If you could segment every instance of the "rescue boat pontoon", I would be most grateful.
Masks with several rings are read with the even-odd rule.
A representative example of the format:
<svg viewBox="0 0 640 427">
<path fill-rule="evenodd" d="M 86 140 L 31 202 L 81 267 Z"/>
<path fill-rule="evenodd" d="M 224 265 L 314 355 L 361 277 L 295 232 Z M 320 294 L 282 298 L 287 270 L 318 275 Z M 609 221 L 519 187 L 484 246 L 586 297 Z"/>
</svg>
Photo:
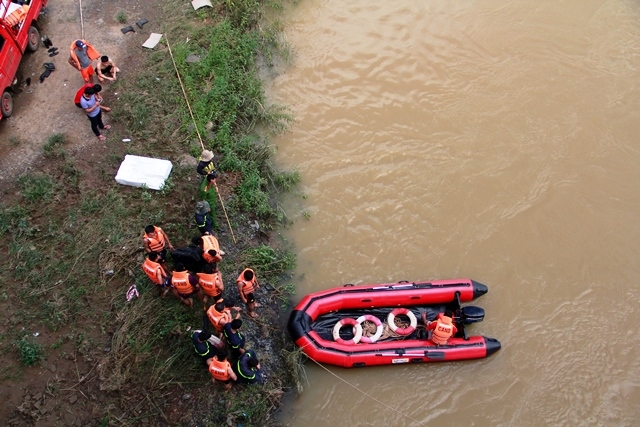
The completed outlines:
<svg viewBox="0 0 640 427">
<path fill-rule="evenodd" d="M 484 317 L 484 309 L 472 306 L 461 307 L 461 303 L 470 301 L 487 293 L 488 289 L 484 284 L 468 279 L 456 279 L 425 282 L 405 282 L 357 286 L 347 285 L 310 294 L 303 298 L 290 315 L 287 328 L 293 340 L 308 356 L 318 362 L 347 367 L 359 367 L 379 365 L 474 359 L 484 358 L 498 351 L 502 347 L 498 340 L 482 336 L 467 336 L 464 324 L 480 322 Z M 428 320 L 434 320 L 438 313 L 446 310 L 453 312 L 458 332 L 446 345 L 437 345 L 426 338 L 426 330 L 417 324 L 424 311 Z M 366 320 L 375 324 L 376 332 L 371 336 L 362 336 L 362 325 Z M 382 338 L 382 331 L 386 328 L 393 330 L 392 337 Z M 398 327 L 395 317 L 405 320 L 405 324 Z"/>
</svg>

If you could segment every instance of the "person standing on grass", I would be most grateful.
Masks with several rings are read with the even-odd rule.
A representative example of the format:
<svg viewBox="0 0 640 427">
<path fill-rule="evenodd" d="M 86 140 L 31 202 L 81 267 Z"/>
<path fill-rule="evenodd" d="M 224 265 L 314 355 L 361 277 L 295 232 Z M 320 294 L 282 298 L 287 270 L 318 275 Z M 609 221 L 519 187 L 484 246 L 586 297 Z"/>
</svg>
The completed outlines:
<svg viewBox="0 0 640 427">
<path fill-rule="evenodd" d="M 245 352 L 244 347 L 246 342 L 244 337 L 239 330 L 242 325 L 242 320 L 236 318 L 230 322 L 226 323 L 223 328 L 226 341 L 231 350 L 233 359 L 238 359 Z"/>
<path fill-rule="evenodd" d="M 85 40 L 79 39 L 73 42 L 70 47 L 70 56 L 67 62 L 79 70 L 86 84 L 87 83 L 92 83 L 94 72 L 93 61 L 99 58 L 101 56 L 94 47 Z"/>
<path fill-rule="evenodd" d="M 92 130 L 97 137 L 102 141 L 106 140 L 106 137 L 99 132 L 103 129 L 107 130 L 112 127 L 109 125 L 104 125 L 102 121 L 102 113 L 100 107 L 100 103 L 95 95 L 95 89 L 92 87 L 86 87 L 80 101 L 81 107 L 85 112 L 90 121 Z"/>
<path fill-rule="evenodd" d="M 209 203 L 206 201 L 198 201 L 196 204 L 195 213 L 194 217 L 196 225 L 198 229 L 202 235 L 213 234 L 213 220 L 210 214 L 211 210 Z"/>
<path fill-rule="evenodd" d="M 231 309 L 235 308 L 237 311 L 235 319 L 239 319 L 241 309 L 237 307 L 234 307 L 234 302 L 227 300 L 218 300 L 218 302 L 207 309 L 207 317 L 211 325 L 215 330 L 218 337 L 223 337 L 224 326 L 228 323 L 232 321 L 232 316 Z"/>
<path fill-rule="evenodd" d="M 217 354 L 213 358 L 208 360 L 209 365 L 208 369 L 212 377 L 212 381 L 216 384 L 216 381 L 220 382 L 224 384 L 224 390 L 227 391 L 231 389 L 233 381 L 237 381 L 237 376 L 233 370 L 227 358 L 228 354 L 226 349 L 217 350 Z"/>
<path fill-rule="evenodd" d="M 147 257 L 142 265 L 142 269 L 152 282 L 156 284 L 161 298 L 165 298 L 170 288 L 170 279 L 161 264 L 157 262 L 159 257 L 157 252 L 151 251 L 153 252 L 148 253 Z"/>
<path fill-rule="evenodd" d="M 148 253 L 153 251 L 158 253 L 159 257 L 159 262 L 162 263 L 166 262 L 166 254 L 167 252 L 166 247 L 168 246 L 171 251 L 175 249 L 171 243 L 166 233 L 159 227 L 153 225 L 149 225 L 145 227 L 143 239 L 145 250 Z"/>
<path fill-rule="evenodd" d="M 100 61 L 96 67 L 95 71 L 100 82 L 104 82 L 106 80 L 112 81 L 116 81 L 117 75 L 120 71 L 115 64 L 108 56 L 104 55 L 105 56 L 101 56 Z"/>
<path fill-rule="evenodd" d="M 210 209 L 210 215 L 213 222 L 212 226 L 214 230 L 219 228 L 217 224 L 216 219 L 214 207 L 217 201 L 216 182 L 217 174 L 214 169 L 214 171 L 208 174 L 202 182 L 200 186 L 199 194 L 199 198 L 209 203 Z"/>
<path fill-rule="evenodd" d="M 259 306 L 256 302 L 255 297 L 255 292 L 259 286 L 257 279 L 253 270 L 247 267 L 239 276 L 236 281 L 238 291 L 243 302 L 247 308 L 247 314 L 255 319 L 258 315 L 254 312 L 255 308 Z"/>
<path fill-rule="evenodd" d="M 215 171 L 215 165 L 213 161 L 214 156 L 213 152 L 208 150 L 204 150 L 198 160 L 198 163 L 196 169 L 197 173 L 205 177 L 211 173 Z"/>
<path fill-rule="evenodd" d="M 211 336 L 211 332 L 197 330 L 193 332 L 191 337 L 195 352 L 203 361 L 209 364 L 211 359 L 215 356 L 216 350 L 214 346 L 208 341 Z"/>
<path fill-rule="evenodd" d="M 204 265 L 201 273 L 197 273 L 200 288 L 199 293 L 199 299 L 202 300 L 205 307 L 209 297 L 212 298 L 215 304 L 221 297 L 222 293 L 224 290 L 224 286 L 220 272 L 218 271 L 216 263 Z"/>
<path fill-rule="evenodd" d="M 186 305 L 193 309 L 193 296 L 196 295 L 199 289 L 197 277 L 190 274 L 181 263 L 175 263 L 174 270 L 172 273 L 171 283 L 174 296 L 182 301 Z"/>
</svg>

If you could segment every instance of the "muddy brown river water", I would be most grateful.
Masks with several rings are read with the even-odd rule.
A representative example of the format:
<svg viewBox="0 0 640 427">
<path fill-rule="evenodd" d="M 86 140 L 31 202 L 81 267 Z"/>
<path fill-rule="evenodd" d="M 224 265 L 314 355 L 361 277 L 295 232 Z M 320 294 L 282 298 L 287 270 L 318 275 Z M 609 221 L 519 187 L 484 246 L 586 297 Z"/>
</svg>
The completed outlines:
<svg viewBox="0 0 640 427">
<path fill-rule="evenodd" d="M 308 361 L 308 385 L 293 407 L 292 426 L 636 426 L 640 424 L 640 263 L 640 2 L 631 0 L 501 1 L 436 1 L 304 0 L 286 14 L 285 34 L 295 53 L 290 66 L 274 81 L 269 94 L 279 102 L 290 105 L 297 120 L 290 133 L 276 139 L 279 162 L 285 167 L 299 167 L 305 199 L 294 200 L 287 209 L 296 222 L 285 234 L 295 244 L 299 258 L 296 282 L 299 300 L 306 293 L 344 284 L 469 277 L 489 285 L 489 293 L 475 303 L 486 310 L 485 321 L 469 328 L 472 333 L 498 338 L 504 346 L 496 355 L 480 361 L 357 369 L 328 368 L 345 382 Z"/>
</svg>

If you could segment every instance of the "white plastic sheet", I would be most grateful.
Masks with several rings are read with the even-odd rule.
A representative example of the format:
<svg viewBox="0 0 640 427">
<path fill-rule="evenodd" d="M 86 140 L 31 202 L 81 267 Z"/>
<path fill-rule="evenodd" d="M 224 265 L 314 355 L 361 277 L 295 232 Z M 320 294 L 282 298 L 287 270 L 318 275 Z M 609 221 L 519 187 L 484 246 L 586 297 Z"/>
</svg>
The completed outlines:
<svg viewBox="0 0 640 427">
<path fill-rule="evenodd" d="M 198 9 L 205 6 L 212 7 L 212 4 L 210 0 L 193 0 L 191 3 L 194 9 Z"/>
<path fill-rule="evenodd" d="M 126 155 L 116 175 L 115 179 L 119 184 L 137 187 L 141 187 L 145 186 L 150 189 L 156 190 L 160 190 L 169 176 L 172 169 L 172 163 L 168 160 L 159 159 L 130 155 Z"/>
<path fill-rule="evenodd" d="M 161 39 L 163 35 L 158 33 L 151 33 L 149 37 L 142 45 L 143 47 L 152 49 L 153 48 L 158 44 Z"/>
</svg>

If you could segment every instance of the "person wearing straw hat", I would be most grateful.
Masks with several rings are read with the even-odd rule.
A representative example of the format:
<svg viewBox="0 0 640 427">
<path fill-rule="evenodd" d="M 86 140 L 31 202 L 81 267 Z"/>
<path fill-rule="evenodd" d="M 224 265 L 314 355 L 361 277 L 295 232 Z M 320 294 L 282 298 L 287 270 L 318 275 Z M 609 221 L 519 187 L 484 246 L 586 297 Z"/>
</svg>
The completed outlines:
<svg viewBox="0 0 640 427">
<path fill-rule="evenodd" d="M 215 165 L 213 161 L 214 156 L 212 152 L 208 150 L 204 150 L 201 154 L 196 169 L 198 174 L 205 176 L 209 175 L 210 173 L 215 172 Z"/>
<path fill-rule="evenodd" d="M 202 235 L 213 234 L 213 230 L 214 222 L 210 214 L 211 209 L 209 202 L 203 200 L 196 203 L 195 213 L 194 217 L 196 225 L 198 229 Z"/>
</svg>

